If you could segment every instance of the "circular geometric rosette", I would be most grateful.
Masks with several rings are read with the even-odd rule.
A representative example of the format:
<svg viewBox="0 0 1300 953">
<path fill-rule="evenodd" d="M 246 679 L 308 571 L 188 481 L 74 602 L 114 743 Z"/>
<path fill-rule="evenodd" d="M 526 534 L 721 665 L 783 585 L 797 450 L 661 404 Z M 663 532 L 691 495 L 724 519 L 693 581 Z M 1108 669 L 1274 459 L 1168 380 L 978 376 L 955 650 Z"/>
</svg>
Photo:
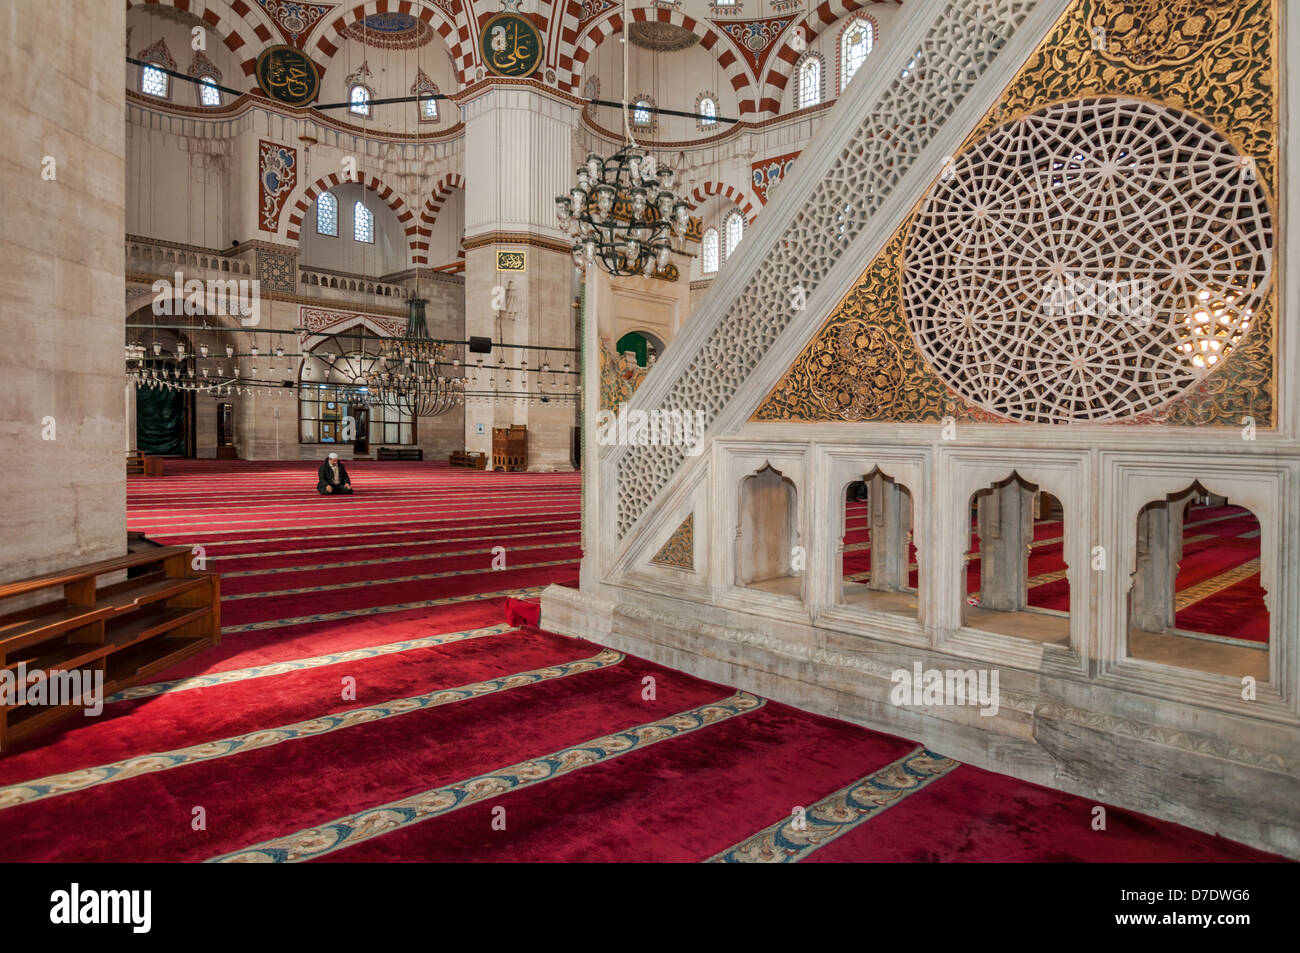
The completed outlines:
<svg viewBox="0 0 1300 953">
<path fill-rule="evenodd" d="M 1274 240 L 1268 198 L 1249 161 L 1212 128 L 1191 115 L 1141 101 L 1108 98 L 1072 101 L 1048 107 L 998 127 L 946 166 L 913 224 L 904 260 L 903 297 L 908 323 L 919 349 L 935 372 L 963 398 L 1004 417 L 1038 424 L 1113 420 L 1154 411 L 1212 372 L 1246 337 L 1270 283 Z"/>
<path fill-rule="evenodd" d="M 853 320 L 817 338 L 807 363 L 812 393 L 828 411 L 849 420 L 858 420 L 877 417 L 894 402 L 903 378 L 903 371 L 897 347 L 883 328 Z"/>
</svg>

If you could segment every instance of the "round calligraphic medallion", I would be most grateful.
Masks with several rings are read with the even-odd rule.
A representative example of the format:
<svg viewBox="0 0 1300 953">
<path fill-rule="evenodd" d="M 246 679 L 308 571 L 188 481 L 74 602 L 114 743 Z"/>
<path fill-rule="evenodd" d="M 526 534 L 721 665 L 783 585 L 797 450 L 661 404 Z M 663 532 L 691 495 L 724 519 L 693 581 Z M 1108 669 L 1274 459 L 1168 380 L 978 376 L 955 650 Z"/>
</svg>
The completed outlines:
<svg viewBox="0 0 1300 953">
<path fill-rule="evenodd" d="M 255 72 L 260 87 L 264 93 L 273 99 L 288 105 L 299 106 L 309 103 L 316 98 L 320 87 L 320 75 L 315 63 L 301 51 L 291 46 L 279 45 L 266 48 L 258 58 Z"/>
<path fill-rule="evenodd" d="M 540 65 L 543 51 L 541 36 L 535 25 L 524 15 L 509 13 L 500 13 L 488 20 L 482 29 L 480 37 L 480 53 L 486 69 L 494 75 L 509 77 L 525 77 L 531 75 Z"/>
</svg>

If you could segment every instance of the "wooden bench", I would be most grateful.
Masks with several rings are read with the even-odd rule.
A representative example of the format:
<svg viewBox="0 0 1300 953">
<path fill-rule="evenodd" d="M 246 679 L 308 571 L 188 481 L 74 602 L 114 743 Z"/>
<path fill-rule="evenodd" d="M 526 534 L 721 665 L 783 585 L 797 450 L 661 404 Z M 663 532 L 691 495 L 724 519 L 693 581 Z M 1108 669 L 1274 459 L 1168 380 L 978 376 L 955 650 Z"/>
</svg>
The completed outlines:
<svg viewBox="0 0 1300 953">
<path fill-rule="evenodd" d="M 145 475 L 145 454 L 140 450 L 126 451 L 126 471 L 127 475 Z"/>
<path fill-rule="evenodd" d="M 377 451 L 377 459 L 381 461 L 388 460 L 423 461 L 423 450 L 419 448 L 395 448 L 379 447 Z"/>
<path fill-rule="evenodd" d="M 487 462 L 485 454 L 478 452 L 469 452 L 463 451 L 452 451 L 449 455 L 449 464 L 454 467 L 460 467 L 485 470 Z"/>
<path fill-rule="evenodd" d="M 165 546 L 0 586 L 0 670 L 10 670 L 1 685 L 15 685 L 15 692 L 0 691 L 0 752 L 15 741 L 82 710 L 87 702 L 79 698 L 48 699 L 46 703 L 29 703 L 15 695 L 20 671 L 30 678 L 35 671 L 45 672 L 44 686 L 53 691 L 58 685 L 87 687 L 86 679 L 102 678 L 103 698 L 220 642 L 220 582 L 217 573 L 191 569 L 191 548 L 184 546 Z M 52 593 L 57 598 L 21 609 L 13 609 L 18 600 L 27 601 Z M 128 577 L 118 582 L 101 579 L 124 574 Z"/>
</svg>

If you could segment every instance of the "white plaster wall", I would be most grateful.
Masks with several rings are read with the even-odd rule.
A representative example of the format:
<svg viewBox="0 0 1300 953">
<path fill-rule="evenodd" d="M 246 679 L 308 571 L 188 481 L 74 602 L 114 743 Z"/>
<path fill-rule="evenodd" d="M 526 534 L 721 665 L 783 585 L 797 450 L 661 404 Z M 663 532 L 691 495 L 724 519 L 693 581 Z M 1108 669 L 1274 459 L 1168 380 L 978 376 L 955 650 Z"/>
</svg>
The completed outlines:
<svg viewBox="0 0 1300 953">
<path fill-rule="evenodd" d="M 367 190 L 358 182 L 338 186 L 331 190 L 338 200 L 338 236 L 330 236 L 317 233 L 317 210 L 315 202 L 307 210 L 300 239 L 300 264 L 374 277 L 378 277 L 402 270 L 408 266 L 408 249 L 405 231 L 392 209 L 379 199 L 376 192 Z M 358 242 L 354 236 L 355 204 L 359 201 L 374 215 L 375 243 Z"/>
<path fill-rule="evenodd" d="M 454 76 L 449 50 L 442 38 L 435 36 L 429 43 L 416 49 L 400 50 L 385 50 L 366 45 L 354 39 L 344 39 L 337 52 L 324 66 L 319 104 L 349 102 L 350 90 L 347 79 L 366 63 L 372 75 L 368 82 L 376 99 L 410 96 L 419 71 L 423 70 L 437 86 L 440 93 L 448 95 L 456 93 L 459 88 Z M 368 119 L 345 109 L 330 109 L 329 114 L 342 121 L 361 126 L 372 132 L 411 132 L 419 122 L 419 132 L 445 129 L 459 122 L 459 111 L 453 103 L 441 99 L 438 103 L 439 114 L 437 121 L 421 121 L 417 102 L 374 106 Z"/>
</svg>

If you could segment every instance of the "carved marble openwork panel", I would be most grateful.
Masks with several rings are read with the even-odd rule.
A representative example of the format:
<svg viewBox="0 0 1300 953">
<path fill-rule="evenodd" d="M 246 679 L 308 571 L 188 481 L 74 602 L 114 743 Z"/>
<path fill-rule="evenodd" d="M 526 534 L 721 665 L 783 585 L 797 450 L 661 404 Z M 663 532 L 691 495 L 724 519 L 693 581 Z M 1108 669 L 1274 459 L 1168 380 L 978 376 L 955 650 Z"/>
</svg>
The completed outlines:
<svg viewBox="0 0 1300 953">
<path fill-rule="evenodd" d="M 1275 426 L 1276 258 L 1273 211 L 1277 206 L 1277 12 L 1275 0 L 1203 5 L 1187 20 L 1151 15 L 1146 2 L 1079 0 L 1071 6 L 938 175 L 932 190 L 900 227 L 754 415 L 754 420 L 955 420 L 1052 423 L 1100 422 L 1240 425 L 1247 415 L 1261 428 Z M 905 401 L 868 385 L 829 404 L 814 383 L 847 324 L 883 327 L 899 345 Z M 848 353 L 840 363 L 866 362 L 868 355 Z"/>
</svg>

